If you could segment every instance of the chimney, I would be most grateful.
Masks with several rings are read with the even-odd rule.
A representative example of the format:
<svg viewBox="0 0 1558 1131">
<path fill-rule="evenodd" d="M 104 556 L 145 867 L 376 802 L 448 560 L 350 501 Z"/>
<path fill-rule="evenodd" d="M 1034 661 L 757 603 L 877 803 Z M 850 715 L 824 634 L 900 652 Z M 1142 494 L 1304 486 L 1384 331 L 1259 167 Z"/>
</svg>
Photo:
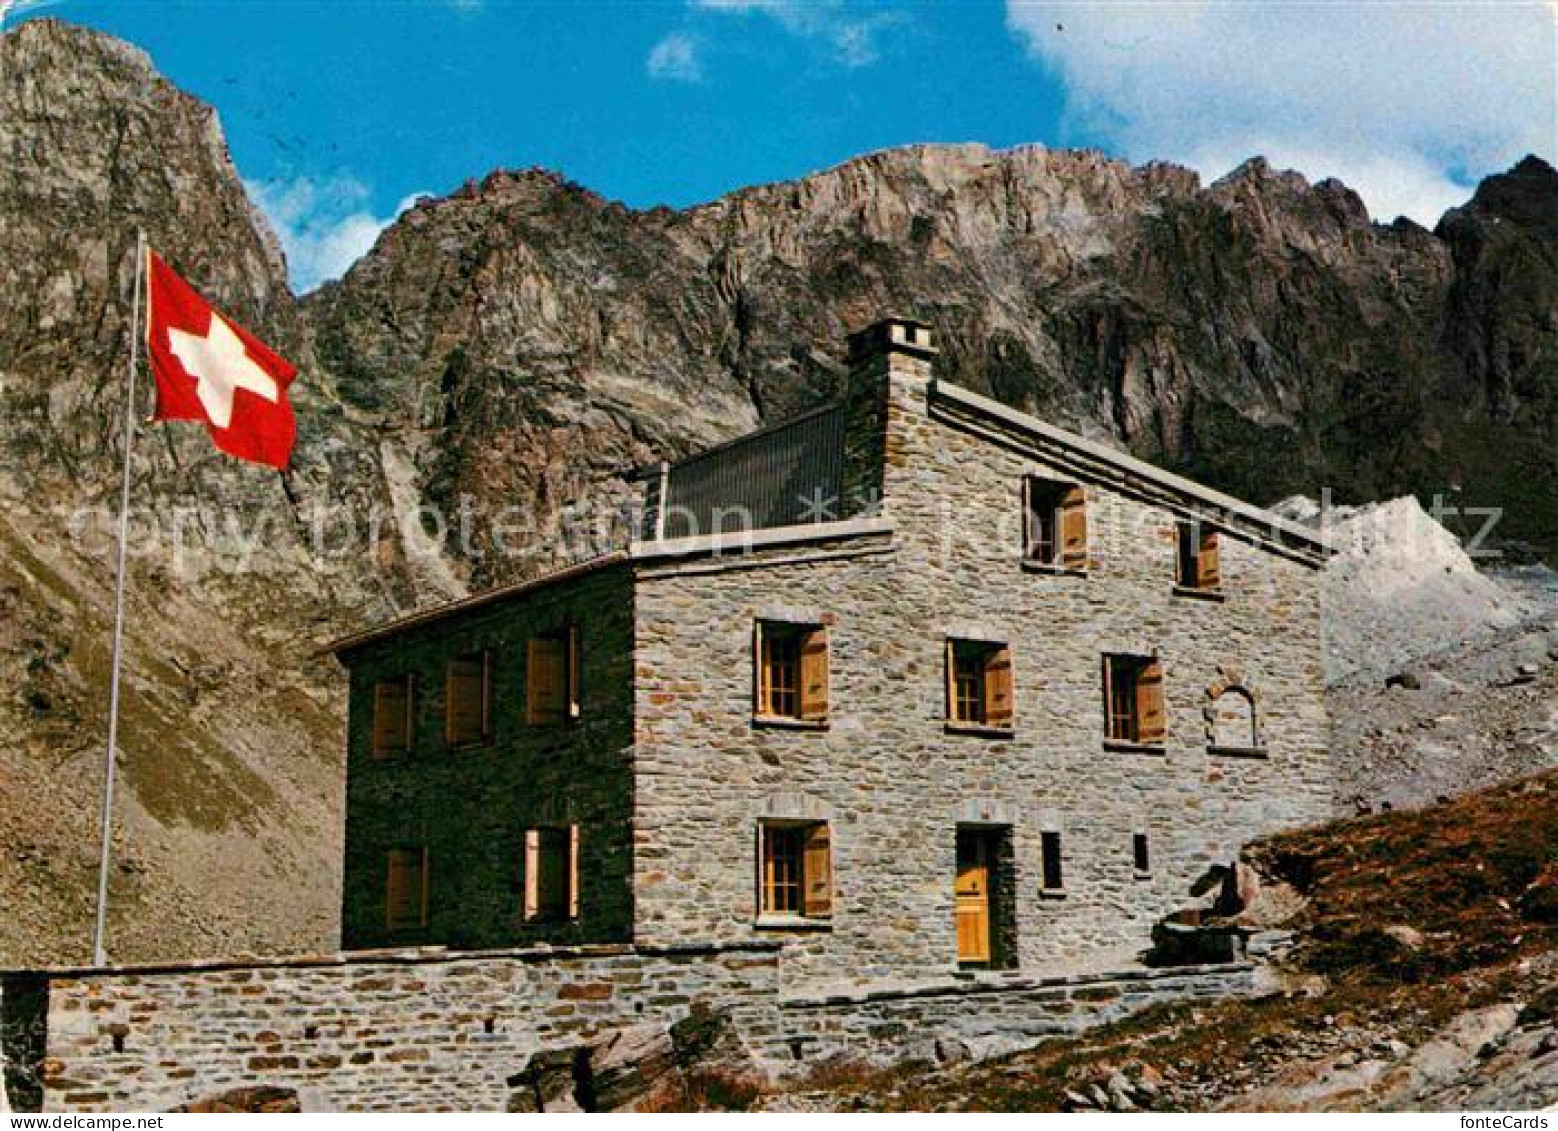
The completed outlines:
<svg viewBox="0 0 1558 1131">
<path fill-rule="evenodd" d="M 843 513 L 856 517 L 878 513 L 884 495 L 889 423 L 895 414 L 914 411 L 916 403 L 923 407 L 924 396 L 932 375 L 932 361 L 936 354 L 930 325 L 921 321 L 902 317 L 887 317 L 848 337 L 849 378 L 844 397 L 844 424 L 842 477 Z"/>
</svg>

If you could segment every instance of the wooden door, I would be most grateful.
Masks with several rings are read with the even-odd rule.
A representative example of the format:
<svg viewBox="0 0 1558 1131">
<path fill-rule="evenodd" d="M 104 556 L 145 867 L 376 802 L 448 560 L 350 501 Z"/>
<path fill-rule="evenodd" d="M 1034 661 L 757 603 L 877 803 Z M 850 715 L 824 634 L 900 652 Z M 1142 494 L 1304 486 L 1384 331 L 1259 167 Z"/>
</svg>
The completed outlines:
<svg viewBox="0 0 1558 1131">
<path fill-rule="evenodd" d="M 955 890 L 955 907 L 958 962 L 983 963 L 990 960 L 991 913 L 990 904 L 990 856 L 987 837 L 974 833 L 959 833 L 957 837 L 957 864 Z"/>
</svg>

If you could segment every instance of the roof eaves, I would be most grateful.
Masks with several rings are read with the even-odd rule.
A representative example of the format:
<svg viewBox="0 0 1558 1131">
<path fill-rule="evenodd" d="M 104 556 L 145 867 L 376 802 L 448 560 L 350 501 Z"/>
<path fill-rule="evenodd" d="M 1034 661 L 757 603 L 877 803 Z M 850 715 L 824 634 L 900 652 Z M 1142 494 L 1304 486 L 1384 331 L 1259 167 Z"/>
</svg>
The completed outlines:
<svg viewBox="0 0 1558 1131">
<path fill-rule="evenodd" d="M 939 398 L 1046 442 L 1075 452 L 1120 472 L 1256 525 L 1297 543 L 1323 558 L 1335 554 L 1335 548 L 1316 532 L 1266 509 L 1244 501 L 1043 421 L 992 399 L 937 378 L 932 384 L 930 393 L 933 404 Z"/>
<path fill-rule="evenodd" d="M 339 655 L 365 645 L 493 603 L 589 574 L 611 565 L 628 561 L 630 556 L 623 550 L 618 550 L 566 566 L 532 578 L 487 590 L 461 599 L 409 614 L 367 630 L 336 639 L 316 649 L 315 656 Z"/>
</svg>

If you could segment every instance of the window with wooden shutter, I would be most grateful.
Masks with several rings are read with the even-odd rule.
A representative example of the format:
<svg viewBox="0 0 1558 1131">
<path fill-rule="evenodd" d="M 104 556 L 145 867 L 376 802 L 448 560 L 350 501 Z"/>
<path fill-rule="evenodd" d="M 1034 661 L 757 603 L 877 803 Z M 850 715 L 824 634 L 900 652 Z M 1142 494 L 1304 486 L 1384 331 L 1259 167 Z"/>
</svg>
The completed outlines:
<svg viewBox="0 0 1558 1131">
<path fill-rule="evenodd" d="M 1008 646 L 994 643 L 958 640 L 948 640 L 946 650 L 948 681 L 948 721 L 957 724 L 1010 728 L 1014 718 L 1014 698 L 1011 654 Z"/>
<path fill-rule="evenodd" d="M 1161 745 L 1166 739 L 1166 723 L 1161 662 L 1155 658 L 1123 655 L 1105 655 L 1103 665 L 1106 723 L 1106 736 L 1110 741 L 1148 745 Z"/>
<path fill-rule="evenodd" d="M 530 725 L 548 725 L 560 723 L 579 716 L 573 689 L 577 681 L 574 673 L 577 666 L 577 635 L 571 628 L 534 636 L 528 641 L 526 669 L 526 719 Z"/>
<path fill-rule="evenodd" d="M 449 661 L 446 668 L 446 740 L 450 746 L 482 742 L 491 737 L 491 685 L 492 665 L 490 652 L 484 650 L 456 657 Z"/>
<path fill-rule="evenodd" d="M 391 849 L 387 854 L 385 900 L 385 926 L 392 931 L 426 927 L 428 919 L 428 855 L 426 847 Z"/>
<path fill-rule="evenodd" d="M 525 833 L 524 916 L 527 921 L 560 921 L 577 919 L 579 914 L 579 830 L 577 825 L 532 828 Z"/>
<path fill-rule="evenodd" d="M 1177 582 L 1182 588 L 1206 591 L 1219 590 L 1221 582 L 1218 532 L 1197 521 L 1180 522 L 1177 527 L 1177 549 L 1178 571 Z"/>
<path fill-rule="evenodd" d="M 1053 830 L 1041 831 L 1041 887 L 1047 891 L 1063 891 L 1063 868 L 1060 832 Z"/>
<path fill-rule="evenodd" d="M 1030 476 L 1024 480 L 1024 556 L 1030 562 L 1072 569 L 1086 569 L 1088 562 L 1088 541 L 1085 491 L 1080 485 Z"/>
<path fill-rule="evenodd" d="M 391 758 L 409 751 L 412 743 L 413 699 L 413 676 L 408 675 L 375 682 L 373 690 L 371 754 L 375 758 Z"/>
<path fill-rule="evenodd" d="M 755 711 L 760 716 L 821 722 L 827 719 L 829 712 L 829 663 L 827 633 L 823 627 L 759 621 L 754 630 L 756 700 Z"/>
<path fill-rule="evenodd" d="M 759 825 L 759 882 L 761 915 L 771 917 L 827 918 L 832 914 L 833 876 L 829 827 L 826 822 L 764 822 Z"/>
</svg>

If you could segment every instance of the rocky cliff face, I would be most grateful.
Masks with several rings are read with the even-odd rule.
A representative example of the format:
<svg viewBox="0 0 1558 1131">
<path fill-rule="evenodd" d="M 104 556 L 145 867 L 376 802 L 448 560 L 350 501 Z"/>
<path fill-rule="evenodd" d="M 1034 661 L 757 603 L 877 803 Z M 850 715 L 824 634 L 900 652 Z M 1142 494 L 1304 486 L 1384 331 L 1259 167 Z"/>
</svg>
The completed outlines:
<svg viewBox="0 0 1558 1131">
<path fill-rule="evenodd" d="M 947 377 L 1262 502 L 1331 485 L 1344 499 L 1458 488 L 1466 504 L 1507 506 L 1503 533 L 1558 546 L 1555 432 L 1558 173 L 1534 158 L 1489 181 L 1435 230 L 1371 224 L 1353 193 L 1251 162 L 1211 187 L 1172 165 L 1129 166 L 1092 153 L 938 145 L 878 153 L 796 182 L 752 188 L 691 210 L 632 212 L 545 172 L 497 173 L 406 213 L 345 279 L 299 301 L 288 293 L 274 239 L 244 197 L 212 111 L 164 82 L 141 52 L 99 34 L 39 19 L 0 38 L 0 357 L 8 410 L 0 421 L 0 652 L 0 767 L 16 786 L 0 802 L 0 887 L 28 912 L 0 926 L 0 962 L 82 956 L 104 688 L 109 575 L 101 518 L 80 508 L 112 504 L 135 226 L 199 287 L 299 363 L 300 448 L 290 482 L 216 456 L 199 430 L 164 425 L 142 432 L 135 497 L 163 529 L 134 570 L 120 955 L 326 943 L 334 912 L 341 697 L 331 668 L 308 658 L 308 645 L 336 631 L 585 553 L 621 537 L 633 466 L 684 452 L 802 408 L 838 387 L 844 334 L 888 311 L 916 313 L 938 326 Z"/>
</svg>

